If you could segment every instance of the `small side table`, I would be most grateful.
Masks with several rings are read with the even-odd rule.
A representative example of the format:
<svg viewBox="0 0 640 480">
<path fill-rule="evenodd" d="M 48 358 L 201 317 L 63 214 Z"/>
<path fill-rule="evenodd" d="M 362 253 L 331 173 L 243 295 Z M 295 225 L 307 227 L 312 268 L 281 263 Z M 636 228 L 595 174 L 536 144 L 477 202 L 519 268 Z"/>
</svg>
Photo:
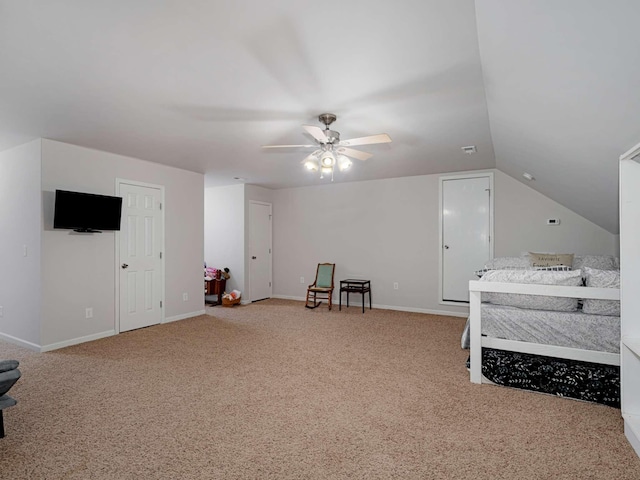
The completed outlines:
<svg viewBox="0 0 640 480">
<path fill-rule="evenodd" d="M 340 289 L 339 310 L 341 310 L 342 298 L 342 293 L 345 292 L 347 293 L 347 299 L 346 306 L 349 307 L 349 293 L 357 293 L 362 295 L 362 312 L 365 313 L 365 293 L 369 293 L 369 303 L 370 309 L 372 308 L 371 295 L 370 280 L 352 279 L 340 280 Z"/>
<path fill-rule="evenodd" d="M 222 296 L 225 290 L 226 286 L 226 278 L 216 279 L 215 278 L 211 280 L 205 280 L 205 304 L 218 305 L 222 305 Z"/>
</svg>

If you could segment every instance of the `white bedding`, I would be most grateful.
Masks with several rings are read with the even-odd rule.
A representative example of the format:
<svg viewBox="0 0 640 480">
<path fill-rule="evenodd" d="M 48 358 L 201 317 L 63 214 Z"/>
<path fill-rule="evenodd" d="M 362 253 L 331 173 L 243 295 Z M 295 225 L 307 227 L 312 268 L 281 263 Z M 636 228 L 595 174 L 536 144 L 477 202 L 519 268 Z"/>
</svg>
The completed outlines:
<svg viewBox="0 0 640 480">
<path fill-rule="evenodd" d="M 488 304 L 482 304 L 482 334 L 492 337 L 513 340 L 614 353 L 619 353 L 620 333 L 620 317 L 586 314 L 579 310 L 574 312 L 558 312 L 534 310 L 525 310 L 514 307 Z"/>
</svg>

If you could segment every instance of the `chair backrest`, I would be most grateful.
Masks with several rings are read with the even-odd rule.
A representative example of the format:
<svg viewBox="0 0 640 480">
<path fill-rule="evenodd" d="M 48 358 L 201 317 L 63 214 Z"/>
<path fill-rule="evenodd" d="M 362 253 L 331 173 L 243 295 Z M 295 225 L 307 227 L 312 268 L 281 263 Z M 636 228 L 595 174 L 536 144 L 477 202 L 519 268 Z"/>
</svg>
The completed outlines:
<svg viewBox="0 0 640 480">
<path fill-rule="evenodd" d="M 316 287 L 327 288 L 333 288 L 334 284 L 334 274 L 335 264 L 329 263 L 325 263 L 321 264 L 318 264 L 315 283 Z"/>
</svg>

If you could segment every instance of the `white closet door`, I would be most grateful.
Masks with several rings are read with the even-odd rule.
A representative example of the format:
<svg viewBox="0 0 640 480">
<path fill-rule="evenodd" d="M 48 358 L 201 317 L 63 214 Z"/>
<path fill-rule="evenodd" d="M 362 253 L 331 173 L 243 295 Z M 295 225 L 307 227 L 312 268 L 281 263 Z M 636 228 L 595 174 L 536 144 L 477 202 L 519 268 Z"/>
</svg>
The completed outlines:
<svg viewBox="0 0 640 480">
<path fill-rule="evenodd" d="M 123 198 L 121 231 L 120 232 L 120 288 L 119 292 L 120 304 L 120 332 L 149 326 L 160 323 L 162 319 L 161 303 L 162 299 L 162 265 L 161 252 L 163 231 L 160 189 L 120 183 L 120 194 Z"/>
<path fill-rule="evenodd" d="M 249 233 L 250 239 L 250 300 L 255 301 L 270 298 L 272 294 L 272 229 L 271 225 L 272 213 L 272 206 L 269 204 L 254 202 L 250 202 L 250 229 Z"/>
<path fill-rule="evenodd" d="M 469 302 L 468 285 L 469 280 L 477 279 L 474 274 L 491 258 L 491 234 L 492 224 L 491 191 L 491 176 L 486 175 L 473 177 L 449 178 L 441 182 L 441 234 L 442 262 L 441 280 L 442 302 Z"/>
</svg>

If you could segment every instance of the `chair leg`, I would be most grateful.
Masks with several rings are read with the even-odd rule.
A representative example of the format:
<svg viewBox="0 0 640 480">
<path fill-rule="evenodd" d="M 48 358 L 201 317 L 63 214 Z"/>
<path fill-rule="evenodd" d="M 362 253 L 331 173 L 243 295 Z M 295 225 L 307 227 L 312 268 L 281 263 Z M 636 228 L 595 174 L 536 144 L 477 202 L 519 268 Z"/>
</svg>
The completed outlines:
<svg viewBox="0 0 640 480">
<path fill-rule="evenodd" d="M 332 306 L 332 292 L 329 292 L 328 297 L 328 309 L 331 310 Z"/>
<path fill-rule="evenodd" d="M 4 424 L 3 419 L 3 410 L 0 410 L 0 438 L 4 438 L 5 436 Z"/>
<path fill-rule="evenodd" d="M 307 294 L 305 306 L 306 308 L 313 309 L 319 306 L 321 302 L 317 302 L 316 299 L 316 292 L 313 292 L 313 305 L 311 306 L 309 305 L 310 295 L 311 292 L 308 289 Z"/>
</svg>

